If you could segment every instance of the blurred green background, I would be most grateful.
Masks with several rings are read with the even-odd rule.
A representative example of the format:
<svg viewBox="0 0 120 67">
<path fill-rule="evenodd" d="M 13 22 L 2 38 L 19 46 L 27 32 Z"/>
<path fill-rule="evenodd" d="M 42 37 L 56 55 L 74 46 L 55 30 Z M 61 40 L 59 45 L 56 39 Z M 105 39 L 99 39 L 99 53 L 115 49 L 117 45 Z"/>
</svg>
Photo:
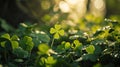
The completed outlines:
<svg viewBox="0 0 120 67">
<path fill-rule="evenodd" d="M 48 25 L 52 25 L 58 22 L 72 26 L 76 26 L 81 20 L 82 17 L 82 19 L 84 18 L 88 20 L 88 21 L 92 21 L 99 22 L 105 18 L 110 18 L 118 20 L 120 19 L 120 0 L 0 0 L 0 18 L 6 21 L 6 22 L 14 27 L 16 27 L 20 24 L 18 23 L 24 22 L 39 23 L 41 25 L 47 24 Z M 99 18 L 97 21 L 96 18 Z"/>
</svg>

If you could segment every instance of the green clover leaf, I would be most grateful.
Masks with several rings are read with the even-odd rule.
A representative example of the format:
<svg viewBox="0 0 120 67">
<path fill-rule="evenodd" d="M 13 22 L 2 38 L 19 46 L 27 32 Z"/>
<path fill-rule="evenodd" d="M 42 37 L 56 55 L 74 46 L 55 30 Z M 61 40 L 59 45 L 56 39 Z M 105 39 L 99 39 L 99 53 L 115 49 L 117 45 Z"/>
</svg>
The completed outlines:
<svg viewBox="0 0 120 67">
<path fill-rule="evenodd" d="M 50 49 L 48 45 L 43 43 L 41 44 L 39 44 L 38 49 L 41 54 L 47 54 L 49 49 Z"/>
<path fill-rule="evenodd" d="M 95 50 L 95 49 L 94 45 L 88 45 L 90 46 L 86 47 L 86 52 L 87 50 L 88 54 L 93 54 Z"/>
<path fill-rule="evenodd" d="M 45 58 L 45 62 L 48 64 L 55 64 L 57 61 L 54 57 L 50 56 L 49 57 L 48 56 L 46 60 Z"/>
<path fill-rule="evenodd" d="M 52 34 L 54 34 L 54 38 L 57 39 L 59 39 L 61 35 L 62 37 L 64 35 L 64 31 L 65 30 L 61 29 L 61 25 L 56 24 L 53 29 L 52 27 L 50 30 L 51 35 Z"/>
<path fill-rule="evenodd" d="M 51 34 L 53 34 L 57 31 L 53 28 L 51 28 L 50 31 Z"/>
<path fill-rule="evenodd" d="M 66 42 L 65 45 L 65 49 L 69 49 L 71 46 L 70 47 L 70 42 Z"/>
<path fill-rule="evenodd" d="M 58 32 L 62 37 L 64 34 L 64 30 L 59 30 Z"/>
<path fill-rule="evenodd" d="M 61 25 L 56 24 L 55 27 L 56 30 L 60 30 L 61 29 Z"/>
<path fill-rule="evenodd" d="M 79 40 L 74 40 L 73 43 L 75 45 L 75 49 L 80 47 L 81 45 L 82 47 L 82 43 L 79 42 Z"/>
<path fill-rule="evenodd" d="M 0 37 L 10 40 L 10 36 L 7 32 L 6 34 L 4 34 Z"/>
<path fill-rule="evenodd" d="M 78 41 L 80 40 L 74 40 L 73 44 L 74 43 L 77 47 L 78 46 L 82 44 Z"/>
<path fill-rule="evenodd" d="M 57 39 L 59 39 L 59 34 L 57 32 L 55 35 L 54 33 L 54 38 Z"/>
<path fill-rule="evenodd" d="M 19 43 L 16 41 L 11 41 L 12 49 L 18 48 L 19 47 Z"/>
</svg>

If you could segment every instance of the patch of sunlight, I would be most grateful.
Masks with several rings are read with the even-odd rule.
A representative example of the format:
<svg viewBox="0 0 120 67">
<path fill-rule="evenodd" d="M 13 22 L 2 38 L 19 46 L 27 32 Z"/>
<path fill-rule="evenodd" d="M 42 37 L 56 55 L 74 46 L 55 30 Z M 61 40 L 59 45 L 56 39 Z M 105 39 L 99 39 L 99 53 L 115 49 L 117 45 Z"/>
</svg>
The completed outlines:
<svg viewBox="0 0 120 67">
<path fill-rule="evenodd" d="M 100 10 L 104 8 L 105 5 L 103 0 L 95 0 L 94 3 L 95 8 Z"/>
<path fill-rule="evenodd" d="M 59 7 L 60 9 L 63 13 L 67 13 L 70 12 L 70 8 L 68 4 L 64 1 L 62 1 L 59 3 Z"/>
<path fill-rule="evenodd" d="M 85 14 L 86 12 L 86 6 L 87 0 L 66 0 L 66 1 L 69 5 L 71 9 L 71 13 L 70 11 L 71 15 L 70 17 L 75 21 L 76 21 Z M 77 20 L 76 20 L 76 19 L 77 19 Z"/>
<path fill-rule="evenodd" d="M 0 63 L 0 67 L 4 67 L 1 65 Z"/>
<path fill-rule="evenodd" d="M 105 15 L 105 9 L 106 5 L 105 7 L 105 1 L 103 0 L 91 0 L 91 7 L 90 5 L 91 13 L 96 17 L 101 17 Z"/>
<path fill-rule="evenodd" d="M 76 21 L 74 23 L 78 21 L 79 17 L 79 15 L 78 17 L 79 13 L 77 14 L 76 12 L 72 12 L 69 14 L 69 18 L 73 20 L 74 21 Z"/>
<path fill-rule="evenodd" d="M 76 5 L 79 1 L 80 0 L 64 0 L 71 5 Z"/>
</svg>

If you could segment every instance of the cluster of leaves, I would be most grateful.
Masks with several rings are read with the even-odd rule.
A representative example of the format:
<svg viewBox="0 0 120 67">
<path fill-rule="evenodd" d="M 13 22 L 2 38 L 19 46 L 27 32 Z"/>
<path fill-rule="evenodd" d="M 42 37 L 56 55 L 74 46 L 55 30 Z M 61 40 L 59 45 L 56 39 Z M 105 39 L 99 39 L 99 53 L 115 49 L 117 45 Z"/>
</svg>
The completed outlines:
<svg viewBox="0 0 120 67">
<path fill-rule="evenodd" d="M 86 34 L 89 32 L 84 32 L 80 30 L 78 30 L 75 33 L 71 34 L 68 32 L 67 31 L 65 32 L 60 24 L 55 24 L 55 26 L 51 28 L 48 27 L 47 32 L 43 31 L 40 31 L 43 29 L 40 29 L 36 28 L 36 25 L 29 25 L 22 23 L 20 27 L 14 33 L 8 34 L 2 34 L 0 37 L 0 63 L 2 66 L 15 67 L 119 67 L 120 65 L 120 33 L 119 28 L 120 30 L 120 24 L 119 22 L 115 22 L 111 20 L 107 20 L 106 24 L 108 22 L 109 22 L 107 26 L 102 27 L 92 34 Z"/>
</svg>

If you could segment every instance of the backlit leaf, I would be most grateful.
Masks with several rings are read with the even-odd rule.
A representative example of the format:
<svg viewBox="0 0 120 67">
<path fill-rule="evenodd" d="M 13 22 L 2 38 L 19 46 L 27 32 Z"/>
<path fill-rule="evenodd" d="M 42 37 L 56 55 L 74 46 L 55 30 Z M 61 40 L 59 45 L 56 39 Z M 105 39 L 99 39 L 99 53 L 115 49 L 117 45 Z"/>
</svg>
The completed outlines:
<svg viewBox="0 0 120 67">
<path fill-rule="evenodd" d="M 87 50 L 88 54 L 93 54 L 95 50 L 95 47 L 92 45 L 88 45 L 90 46 L 86 47 L 86 52 Z"/>
<path fill-rule="evenodd" d="M 11 40 L 19 40 L 19 37 L 17 35 L 13 35 L 11 38 Z"/>
<path fill-rule="evenodd" d="M 45 59 L 47 58 L 43 57 L 41 58 L 40 59 L 39 65 L 40 63 L 40 65 L 44 65 L 45 63 Z"/>
<path fill-rule="evenodd" d="M 67 42 L 65 44 L 65 49 L 69 49 L 70 48 L 70 44 L 71 43 Z"/>
<path fill-rule="evenodd" d="M 57 31 L 53 28 L 51 28 L 50 31 L 51 34 L 55 33 Z"/>
<path fill-rule="evenodd" d="M 56 24 L 55 27 L 56 30 L 59 30 L 61 27 L 61 25 Z"/>
<path fill-rule="evenodd" d="M 74 44 L 76 45 L 80 45 L 80 42 L 78 40 L 74 40 Z"/>
<path fill-rule="evenodd" d="M 55 35 L 54 33 L 54 38 L 57 39 L 59 39 L 59 34 L 57 32 Z"/>
<path fill-rule="evenodd" d="M 41 54 L 47 54 L 49 49 L 49 46 L 46 44 L 41 44 L 38 46 L 38 50 L 39 50 Z"/>
<path fill-rule="evenodd" d="M 26 49 L 24 50 L 31 51 L 33 49 L 34 45 L 35 44 L 31 41 L 30 43 L 29 41 L 26 45 Z"/>
<path fill-rule="evenodd" d="M 19 47 L 19 43 L 16 41 L 11 41 L 12 49 L 18 48 Z"/>
<path fill-rule="evenodd" d="M 23 40 L 27 43 L 28 42 L 32 41 L 32 38 L 28 36 L 25 36 Z"/>
<path fill-rule="evenodd" d="M 1 46 L 4 47 L 5 47 L 5 45 L 6 41 L 2 41 L 4 42 L 0 42 Z"/>
<path fill-rule="evenodd" d="M 58 31 L 61 36 L 65 35 L 64 34 L 64 30 L 60 30 Z"/>
<path fill-rule="evenodd" d="M 7 34 L 3 34 L 1 37 L 5 38 L 9 40 L 10 40 L 10 36 L 7 32 Z"/>
<path fill-rule="evenodd" d="M 44 61 L 48 64 L 55 64 L 56 63 L 56 59 L 55 59 L 51 56 L 50 56 Z"/>
</svg>

